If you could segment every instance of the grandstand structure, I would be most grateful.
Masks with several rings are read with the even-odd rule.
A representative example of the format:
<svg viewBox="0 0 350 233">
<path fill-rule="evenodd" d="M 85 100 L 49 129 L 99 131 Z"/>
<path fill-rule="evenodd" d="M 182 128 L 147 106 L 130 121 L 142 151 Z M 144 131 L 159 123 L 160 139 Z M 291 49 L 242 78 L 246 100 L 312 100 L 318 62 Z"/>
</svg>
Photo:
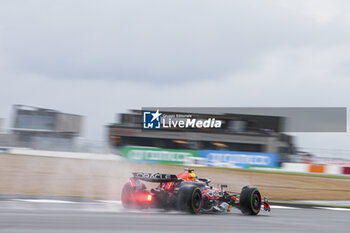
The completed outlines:
<svg viewBox="0 0 350 233">
<path fill-rule="evenodd" d="M 214 150 L 240 151 L 249 152 L 278 153 L 282 156 L 295 153 L 295 148 L 292 136 L 283 133 L 286 119 L 279 116 L 271 116 L 238 114 L 226 113 L 228 114 L 210 114 L 183 112 L 177 115 L 185 116 L 189 115 L 198 119 L 214 118 L 222 121 L 222 127 L 218 129 L 214 128 L 178 129 L 180 128 L 163 128 L 151 130 L 142 128 L 142 110 L 131 110 L 130 112 L 117 115 L 117 122 L 108 125 L 108 135 L 110 144 L 115 147 L 132 146 L 150 147 L 170 149 Z M 163 112 L 163 114 L 172 114 L 172 112 Z"/>
<path fill-rule="evenodd" d="M 74 114 L 63 113 L 56 110 L 35 107 L 23 105 L 14 105 L 13 108 L 12 122 L 10 130 L 10 133 L 1 135 L 0 139 L 0 143 L 2 146 L 15 147 L 23 147 L 36 149 L 57 150 L 71 150 L 74 144 L 74 139 L 81 134 L 82 122 L 82 116 Z"/>
</svg>

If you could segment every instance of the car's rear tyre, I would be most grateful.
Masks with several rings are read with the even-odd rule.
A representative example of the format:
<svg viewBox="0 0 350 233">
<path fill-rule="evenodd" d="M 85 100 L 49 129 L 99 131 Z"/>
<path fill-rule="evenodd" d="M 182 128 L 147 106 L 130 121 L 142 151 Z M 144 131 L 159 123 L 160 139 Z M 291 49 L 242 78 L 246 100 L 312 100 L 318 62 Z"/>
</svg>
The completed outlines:
<svg viewBox="0 0 350 233">
<path fill-rule="evenodd" d="M 128 209 L 132 208 L 135 204 L 134 195 L 134 191 L 132 186 L 128 183 L 126 183 L 123 187 L 121 197 L 122 204 L 124 208 Z"/>
<path fill-rule="evenodd" d="M 239 207 L 241 211 L 243 214 L 252 215 L 256 215 L 260 212 L 261 206 L 261 195 L 258 189 L 253 187 L 249 187 L 245 186 L 244 188 L 243 186 L 240 196 L 240 200 Z"/>
<path fill-rule="evenodd" d="M 145 204 L 143 203 L 141 203 L 137 200 L 136 195 L 143 192 L 146 188 L 144 184 L 142 184 L 141 189 L 137 190 L 136 188 L 131 186 L 129 182 L 123 186 L 121 197 L 122 204 L 124 208 L 129 209 L 140 209 L 145 208 Z"/>
<path fill-rule="evenodd" d="M 198 187 L 194 186 L 183 186 L 179 191 L 177 198 L 177 206 L 178 210 L 188 212 L 194 214 L 195 214 L 199 213 L 202 207 L 203 198 L 202 197 L 202 193 L 200 189 Z"/>
</svg>

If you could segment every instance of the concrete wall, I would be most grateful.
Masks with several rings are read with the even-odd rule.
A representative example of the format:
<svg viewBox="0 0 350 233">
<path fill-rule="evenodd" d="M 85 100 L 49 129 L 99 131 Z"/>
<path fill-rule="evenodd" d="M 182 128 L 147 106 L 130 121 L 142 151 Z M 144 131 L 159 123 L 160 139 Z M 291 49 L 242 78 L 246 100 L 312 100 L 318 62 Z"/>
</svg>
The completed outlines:
<svg viewBox="0 0 350 233">
<path fill-rule="evenodd" d="M 328 164 L 324 165 L 316 164 L 294 163 L 283 163 L 281 168 L 259 168 L 253 167 L 246 170 L 252 169 L 274 171 L 288 172 L 299 173 L 312 173 L 334 175 L 350 175 L 350 164 L 337 165 L 333 164 Z M 65 152 L 49 151 L 39 150 L 35 150 L 24 148 L 8 148 L 0 146 L 0 153 L 10 154 L 17 155 L 40 156 L 49 157 L 57 157 L 68 158 L 100 160 L 123 160 L 120 156 L 112 154 L 101 154 L 87 153 Z M 192 159 L 187 162 L 187 166 L 196 166 L 201 165 L 201 161 L 195 161 Z"/>
<path fill-rule="evenodd" d="M 293 163 L 284 163 L 283 162 L 281 171 L 295 172 L 306 173 L 316 173 L 334 175 L 350 175 L 350 164 L 348 165 L 343 165 L 327 164 L 323 165 L 319 164 L 313 164 Z"/>
<path fill-rule="evenodd" d="M 103 154 L 89 153 L 67 152 L 54 151 L 40 150 L 36 150 L 25 148 L 5 148 L 7 147 L 1 148 L 0 146 L 0 154 L 3 153 L 15 155 L 22 155 L 33 156 L 46 157 L 67 158 L 81 159 L 88 160 L 108 160 L 119 161 L 123 159 L 119 156 L 114 154 Z"/>
</svg>

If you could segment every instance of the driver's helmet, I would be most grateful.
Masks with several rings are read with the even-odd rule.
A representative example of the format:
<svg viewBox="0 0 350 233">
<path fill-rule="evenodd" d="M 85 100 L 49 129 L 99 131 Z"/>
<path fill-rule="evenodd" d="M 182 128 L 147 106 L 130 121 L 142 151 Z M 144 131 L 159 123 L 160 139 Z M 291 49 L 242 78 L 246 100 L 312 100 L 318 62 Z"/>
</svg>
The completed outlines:
<svg viewBox="0 0 350 233">
<path fill-rule="evenodd" d="M 197 177 L 195 173 L 191 172 L 184 172 L 176 176 L 179 178 L 184 180 L 185 181 L 195 181 Z"/>
<path fill-rule="evenodd" d="M 190 176 L 190 181 L 195 181 L 197 177 L 195 173 L 191 172 L 193 173 L 188 173 Z"/>
</svg>

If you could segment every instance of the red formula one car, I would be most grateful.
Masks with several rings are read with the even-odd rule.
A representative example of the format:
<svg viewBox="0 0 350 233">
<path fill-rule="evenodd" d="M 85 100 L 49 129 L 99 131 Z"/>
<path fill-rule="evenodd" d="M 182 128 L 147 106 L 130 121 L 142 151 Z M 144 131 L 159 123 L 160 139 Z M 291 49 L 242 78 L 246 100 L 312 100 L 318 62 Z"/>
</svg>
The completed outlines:
<svg viewBox="0 0 350 233">
<path fill-rule="evenodd" d="M 176 210 L 183 211 L 195 214 L 199 213 L 222 212 L 229 212 L 234 207 L 240 209 L 242 213 L 249 215 L 256 215 L 260 212 L 262 204 L 261 194 L 257 188 L 247 186 L 243 187 L 240 193 L 226 190 L 227 186 L 222 184 L 220 188 L 216 188 L 209 185 L 211 180 L 207 178 L 199 178 L 193 173 L 194 169 L 186 169 L 187 172 L 182 173 L 178 175 L 154 173 L 156 174 L 137 172 L 133 173 L 133 177 L 130 178 L 128 183 L 124 184 L 121 197 L 124 208 L 135 208 L 139 209 L 148 208 L 158 208 L 168 210 Z M 142 181 L 160 183 L 154 188 L 147 190 L 145 185 Z M 270 212 L 270 206 L 267 198 L 264 198 L 263 209 Z"/>
</svg>

